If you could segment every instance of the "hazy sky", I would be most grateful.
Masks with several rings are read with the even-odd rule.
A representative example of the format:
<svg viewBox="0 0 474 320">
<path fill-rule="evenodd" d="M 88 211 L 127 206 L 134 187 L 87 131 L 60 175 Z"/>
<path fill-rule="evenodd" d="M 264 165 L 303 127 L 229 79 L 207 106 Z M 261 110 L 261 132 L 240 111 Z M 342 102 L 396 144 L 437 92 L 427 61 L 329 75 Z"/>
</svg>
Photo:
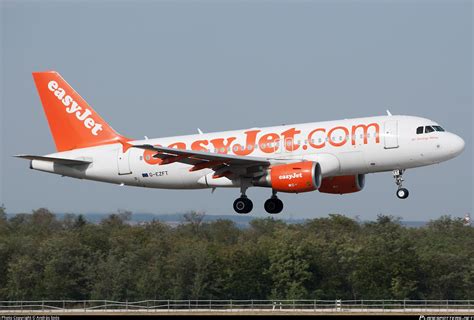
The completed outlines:
<svg viewBox="0 0 474 320">
<path fill-rule="evenodd" d="M 387 107 L 392 113 L 423 116 L 437 121 L 466 140 L 466 150 L 458 158 L 441 164 L 407 171 L 405 185 L 410 191 L 409 199 L 401 201 L 395 197 L 396 186 L 390 173 L 368 175 L 364 192 L 342 196 L 317 193 L 280 195 L 286 206 L 281 218 L 319 217 L 336 212 L 371 220 L 379 213 L 393 214 L 407 220 L 436 218 L 443 214 L 461 216 L 472 211 L 473 181 L 472 147 L 473 101 L 472 70 L 472 21 L 473 7 L 471 1 L 224 1 L 120 1 L 54 1 L 50 2 L 0 1 L 2 42 L 1 114 L 0 199 L 10 212 L 30 212 L 33 208 L 46 207 L 58 212 L 110 212 L 120 208 L 141 212 L 172 213 L 196 209 L 212 214 L 231 214 L 233 201 L 239 194 L 238 189 L 218 189 L 212 196 L 210 190 L 190 191 L 173 191 L 127 187 L 73 179 L 29 170 L 27 161 L 11 158 L 13 154 L 25 153 L 42 155 L 56 151 L 31 75 L 32 71 L 57 70 L 118 132 L 131 137 L 160 137 L 196 133 L 199 126 L 205 132 L 385 114 Z M 270 194 L 270 189 L 253 188 L 247 193 L 254 202 L 253 216 L 265 215 L 263 203 Z"/>
</svg>

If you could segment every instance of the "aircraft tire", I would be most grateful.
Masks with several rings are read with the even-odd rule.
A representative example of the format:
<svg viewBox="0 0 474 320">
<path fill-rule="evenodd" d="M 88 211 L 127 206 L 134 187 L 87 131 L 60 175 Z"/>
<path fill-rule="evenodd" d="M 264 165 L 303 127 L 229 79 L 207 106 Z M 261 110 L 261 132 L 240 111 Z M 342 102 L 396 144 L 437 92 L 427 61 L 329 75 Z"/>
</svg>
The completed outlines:
<svg viewBox="0 0 474 320">
<path fill-rule="evenodd" d="M 409 191 L 405 188 L 401 188 L 397 190 L 396 194 L 399 199 L 404 199 L 408 198 L 409 194 Z"/>
<path fill-rule="evenodd" d="M 250 212 L 253 208 L 253 204 L 251 200 L 247 198 L 242 197 L 237 199 L 234 202 L 233 207 L 236 212 L 240 214 L 246 214 Z"/>
<path fill-rule="evenodd" d="M 280 199 L 276 198 L 271 198 L 265 201 L 264 207 L 267 212 L 271 214 L 276 214 L 280 213 L 283 209 L 283 203 Z"/>
</svg>

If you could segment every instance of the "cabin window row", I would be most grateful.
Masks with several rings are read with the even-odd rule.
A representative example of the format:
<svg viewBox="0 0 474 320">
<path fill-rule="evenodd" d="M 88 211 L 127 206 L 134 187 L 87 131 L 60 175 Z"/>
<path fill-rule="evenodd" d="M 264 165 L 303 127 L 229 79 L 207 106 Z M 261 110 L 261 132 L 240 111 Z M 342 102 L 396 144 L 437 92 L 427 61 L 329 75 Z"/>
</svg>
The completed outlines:
<svg viewBox="0 0 474 320">
<path fill-rule="evenodd" d="M 247 150 L 251 150 L 256 149 L 254 150 L 269 148 L 276 148 L 280 146 L 280 142 L 274 142 L 272 143 L 265 143 L 260 145 L 256 144 L 257 145 L 247 145 L 246 148 Z M 312 144 L 325 142 L 329 142 L 329 137 L 322 138 L 307 140 L 303 141 L 304 145 L 308 145 L 308 143 L 312 143 Z M 345 139 L 341 136 L 334 136 L 331 138 L 333 142 L 346 140 L 349 141 L 353 138 L 357 137 L 356 135 L 352 136 L 348 134 Z M 285 142 L 288 147 L 292 147 L 294 142 L 296 145 L 300 145 L 302 140 L 294 141 L 290 139 Z M 214 152 L 230 152 L 232 148 L 228 147 L 226 148 L 214 149 Z M 367 133 L 366 135 L 360 134 L 359 138 L 363 140 L 364 136 L 368 138 L 377 136 L 374 132 L 374 134 Z M 240 151 L 244 150 L 245 148 L 234 146 L 232 151 Z"/>
</svg>

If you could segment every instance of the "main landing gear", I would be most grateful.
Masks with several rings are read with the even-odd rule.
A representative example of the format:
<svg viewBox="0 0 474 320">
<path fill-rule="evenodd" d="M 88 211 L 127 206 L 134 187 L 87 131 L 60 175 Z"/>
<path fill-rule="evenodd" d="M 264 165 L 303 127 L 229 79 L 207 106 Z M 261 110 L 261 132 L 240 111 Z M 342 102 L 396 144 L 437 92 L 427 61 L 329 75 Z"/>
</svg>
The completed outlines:
<svg viewBox="0 0 474 320">
<path fill-rule="evenodd" d="M 250 212 L 253 208 L 253 204 L 251 200 L 246 196 L 246 191 L 248 187 L 242 186 L 241 189 L 241 197 L 235 200 L 233 206 L 234 209 L 237 213 L 242 214 L 246 214 Z"/>
<path fill-rule="evenodd" d="M 250 212 L 253 208 L 253 204 L 251 200 L 246 196 L 246 188 L 241 188 L 241 197 L 235 200 L 233 204 L 233 207 L 236 212 L 240 214 L 246 214 Z M 271 214 L 276 214 L 280 213 L 283 209 L 283 203 L 276 195 L 276 191 L 272 191 L 272 197 L 265 202 L 264 207 L 267 212 Z"/>
<path fill-rule="evenodd" d="M 402 184 L 404 180 L 402 176 L 405 170 L 403 169 L 399 169 L 401 170 L 393 170 L 393 176 L 398 187 L 396 194 L 399 199 L 404 199 L 408 198 L 409 194 L 409 191 L 405 188 L 402 187 Z"/>
<path fill-rule="evenodd" d="M 276 191 L 273 190 L 272 193 L 272 197 L 265 202 L 264 207 L 267 212 L 271 214 L 276 214 L 280 213 L 283 209 L 283 203 L 276 195 Z"/>
<path fill-rule="evenodd" d="M 244 194 L 242 194 L 241 197 L 235 200 L 233 206 L 235 211 L 240 214 L 245 214 L 249 213 L 252 209 L 253 208 L 253 204 L 251 200 L 247 198 L 248 197 Z"/>
</svg>

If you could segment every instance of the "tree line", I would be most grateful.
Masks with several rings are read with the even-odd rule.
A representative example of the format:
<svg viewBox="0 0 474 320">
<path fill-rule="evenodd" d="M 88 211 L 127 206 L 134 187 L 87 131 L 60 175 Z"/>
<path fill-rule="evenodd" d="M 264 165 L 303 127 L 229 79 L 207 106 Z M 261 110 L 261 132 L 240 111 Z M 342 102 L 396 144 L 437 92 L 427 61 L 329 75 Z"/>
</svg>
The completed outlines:
<svg viewBox="0 0 474 320">
<path fill-rule="evenodd" d="M 474 298 L 474 228 L 463 226 L 461 219 L 444 216 L 419 228 L 404 227 L 396 217 L 380 215 L 376 221 L 362 222 L 337 214 L 309 220 L 300 224 L 290 224 L 270 218 L 252 220 L 248 228 L 239 228 L 230 220 L 204 222 L 203 215 L 194 212 L 184 215 L 185 222 L 175 227 L 156 221 L 139 224 L 130 224 L 130 213 L 122 211 L 109 215 L 99 223 L 90 223 L 81 215 L 67 215 L 60 220 L 47 209 L 41 208 L 29 214 L 18 214 L 7 218 L 3 206 L 0 210 L 0 300 L 87 299 L 129 300 L 162 299 L 459 299 Z"/>
</svg>

